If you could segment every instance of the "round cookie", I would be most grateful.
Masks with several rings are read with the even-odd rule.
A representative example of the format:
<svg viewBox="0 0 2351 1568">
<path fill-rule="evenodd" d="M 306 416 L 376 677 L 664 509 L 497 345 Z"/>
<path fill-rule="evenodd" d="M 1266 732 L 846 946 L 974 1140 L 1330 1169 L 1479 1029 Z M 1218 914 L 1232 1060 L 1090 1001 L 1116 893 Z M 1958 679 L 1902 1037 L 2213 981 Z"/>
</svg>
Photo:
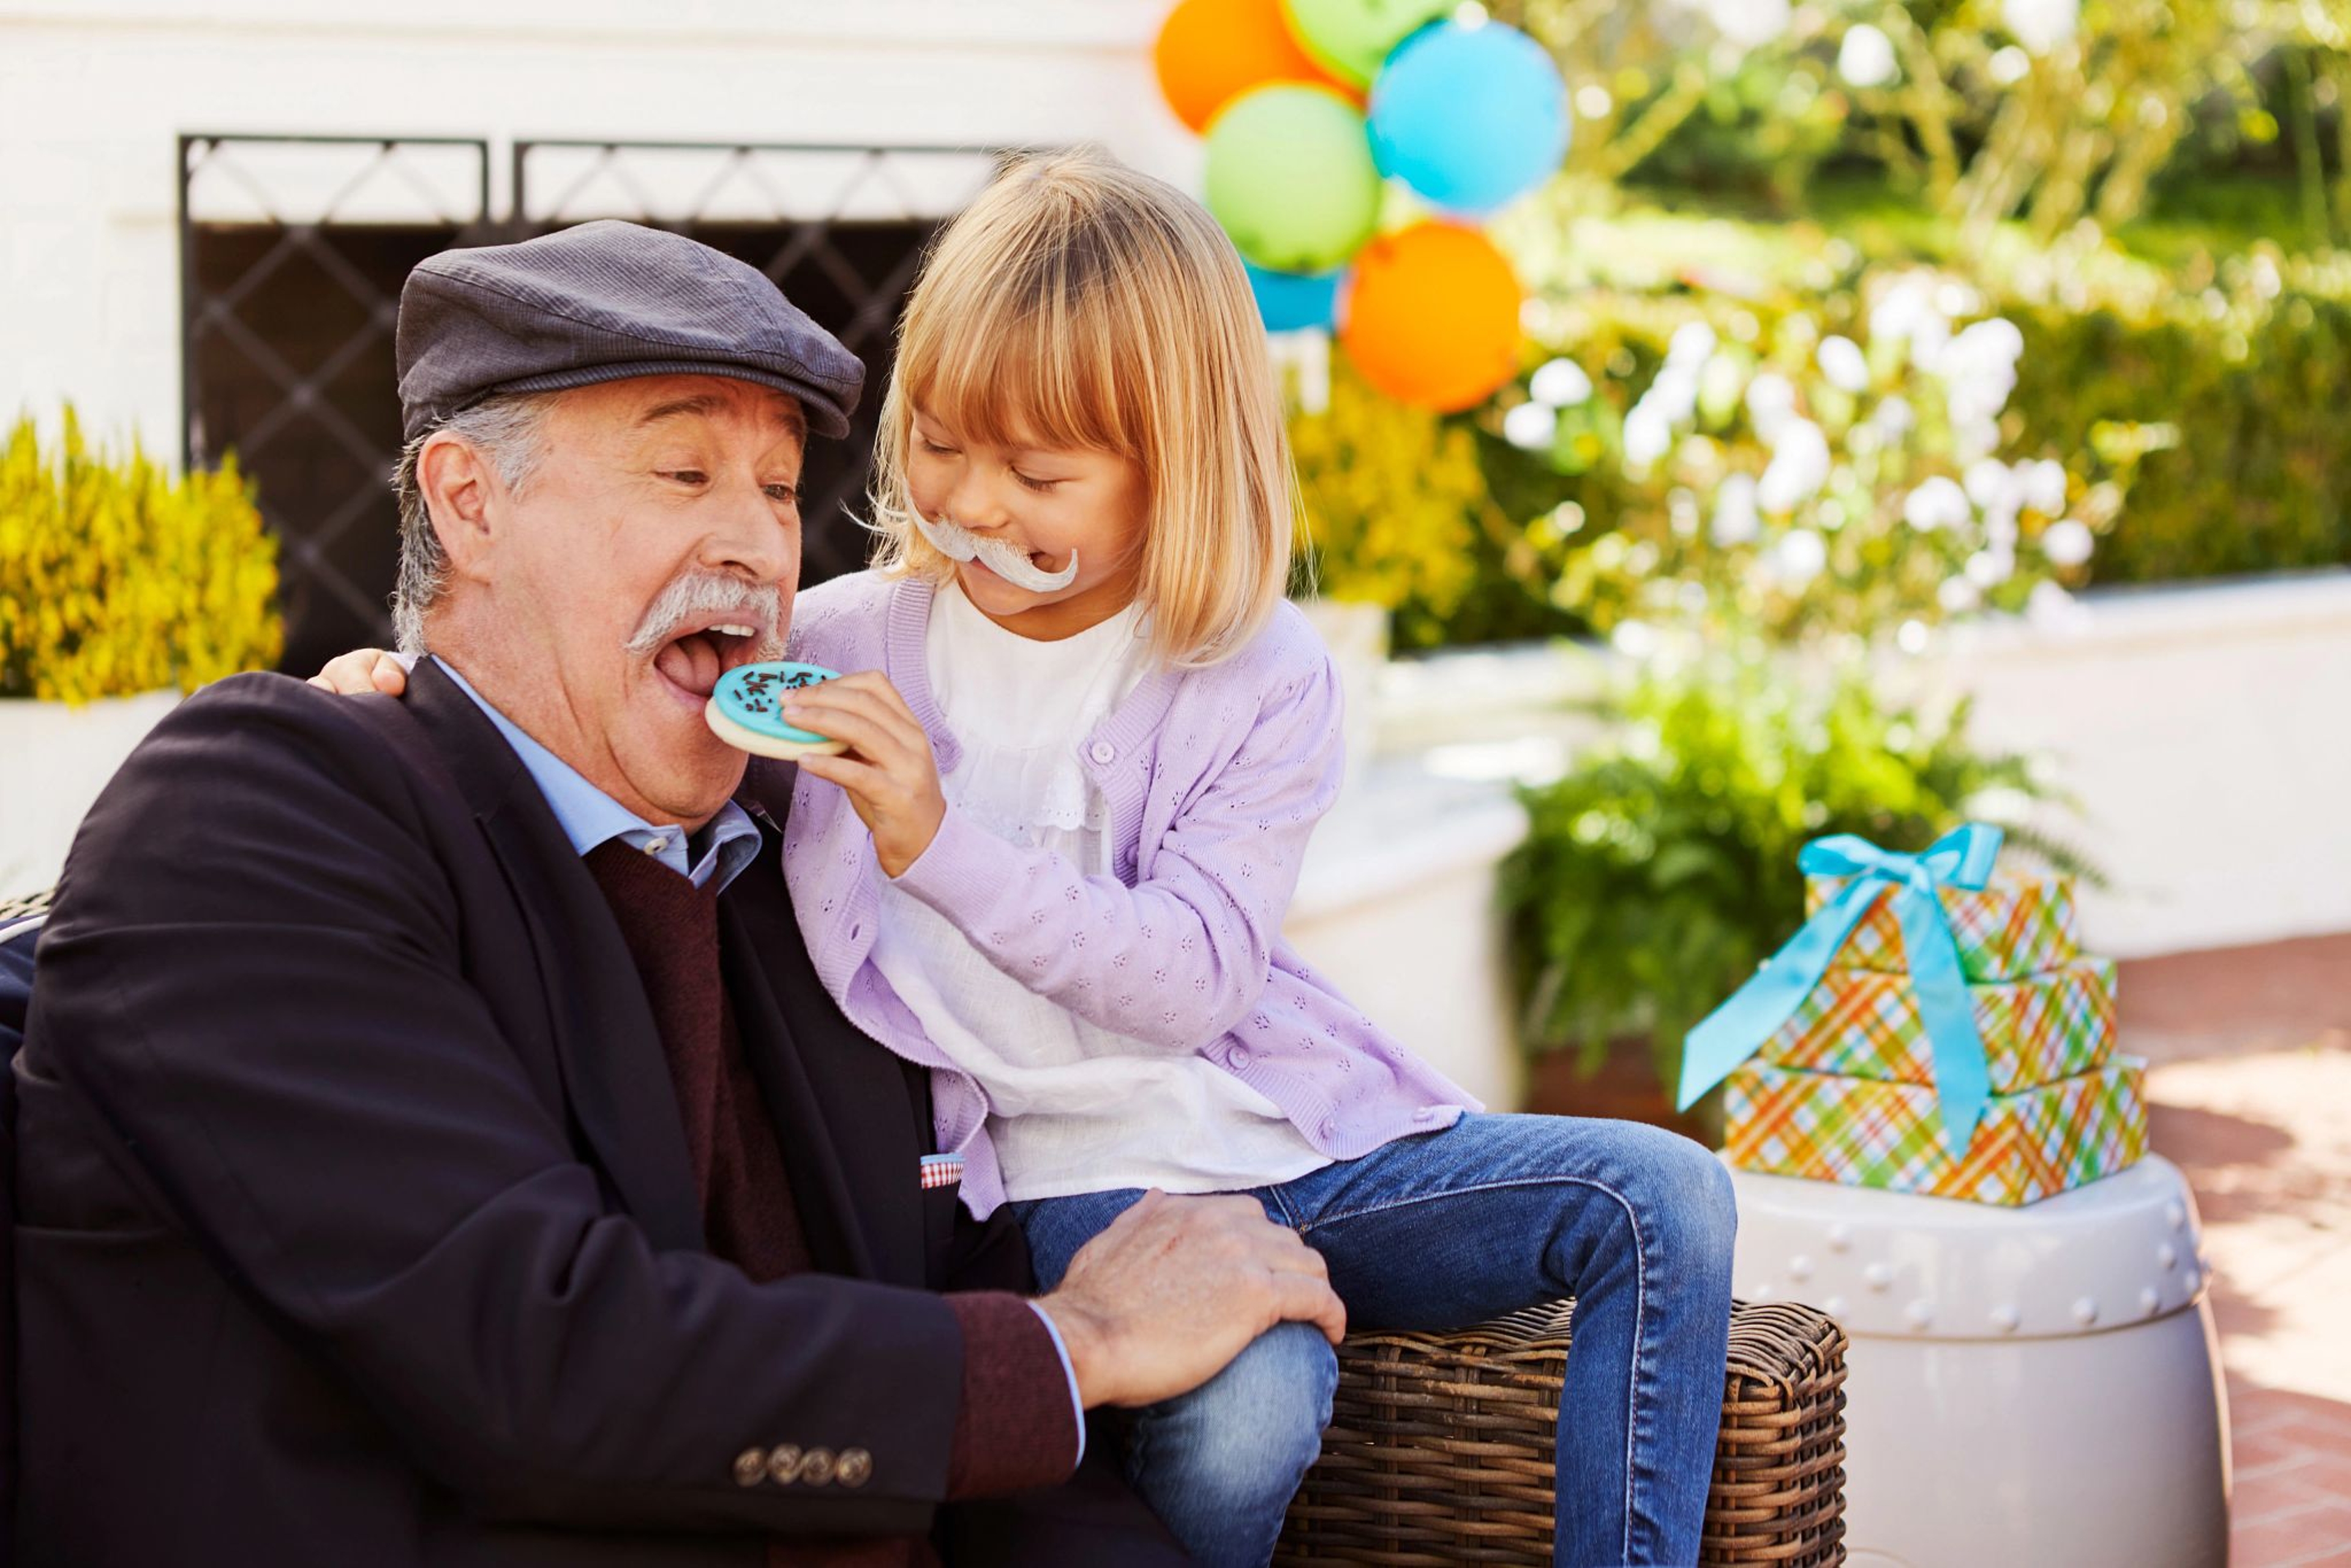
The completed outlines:
<svg viewBox="0 0 2351 1568">
<path fill-rule="evenodd" d="M 705 706 L 705 717 L 709 728 L 727 744 L 756 755 L 787 760 L 810 755 L 835 755 L 847 750 L 847 743 L 791 726 L 778 715 L 786 693 L 836 678 L 839 673 L 811 664 L 774 661 L 747 664 L 729 671 L 720 679 Z"/>
</svg>

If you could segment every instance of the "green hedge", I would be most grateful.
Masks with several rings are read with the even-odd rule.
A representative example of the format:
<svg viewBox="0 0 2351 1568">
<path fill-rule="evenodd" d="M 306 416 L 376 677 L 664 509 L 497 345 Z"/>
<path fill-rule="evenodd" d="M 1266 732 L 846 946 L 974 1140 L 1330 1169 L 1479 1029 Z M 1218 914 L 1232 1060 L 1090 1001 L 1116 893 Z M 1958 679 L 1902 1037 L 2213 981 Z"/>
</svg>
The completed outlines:
<svg viewBox="0 0 2351 1568">
<path fill-rule="evenodd" d="M 2101 534 L 2088 580 L 2094 585 L 2161 583 L 2351 564 L 2351 294 L 2323 279 L 2317 290 L 2284 286 L 2273 298 L 2255 301 L 2240 284 L 2216 311 L 2183 286 L 2154 317 L 2101 304 L 2081 310 L 2010 303 L 2001 308 L 2026 338 L 2020 380 L 2003 423 L 2025 437 L 2020 450 L 2073 456 L 2100 450 L 2126 427 L 2163 427 L 2174 444 L 2144 455 L 2112 530 Z M 1525 539 L 1516 572 L 1507 569 L 1501 545 L 1484 534 L 1471 540 L 1472 579 L 1468 590 L 1442 607 L 1408 599 L 1397 611 L 1397 647 L 1405 650 L 1583 632 L 1575 591 L 1552 593 L 1573 552 L 1541 520 L 1564 502 L 1581 508 L 1583 544 L 1609 530 L 1636 498 L 1611 461 L 1567 475 L 1499 440 L 1496 412 L 1460 416 L 1479 429 L 1479 455 L 1496 509 L 1516 522 Z M 1566 350 L 1587 363 L 1622 357 L 1624 384 L 1645 385 L 1675 318 L 1668 296 L 1588 287 L 1571 295 L 1583 324 Z M 1808 304 L 1826 330 L 1855 330 L 1857 312 L 1849 294 L 1831 293 Z"/>
<path fill-rule="evenodd" d="M 2105 308 L 2075 314 L 2053 308 L 2009 311 L 2026 336 L 2025 374 L 2011 402 L 2027 429 L 2053 439 L 2087 440 L 2103 421 L 2161 422 L 2177 426 L 2178 444 L 2146 456 L 2121 517 L 2093 561 L 2094 582 L 2153 582 L 2351 563 L 2351 300 L 2287 293 L 2247 330 L 2231 320 L 2133 322 Z"/>
</svg>

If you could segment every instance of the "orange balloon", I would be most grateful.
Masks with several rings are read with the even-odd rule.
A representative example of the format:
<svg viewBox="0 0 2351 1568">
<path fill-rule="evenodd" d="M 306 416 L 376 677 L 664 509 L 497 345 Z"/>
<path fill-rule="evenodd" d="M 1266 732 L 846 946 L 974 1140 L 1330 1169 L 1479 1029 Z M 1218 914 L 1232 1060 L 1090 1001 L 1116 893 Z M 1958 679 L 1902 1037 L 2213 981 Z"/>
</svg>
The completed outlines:
<svg viewBox="0 0 2351 1568">
<path fill-rule="evenodd" d="M 1216 112 L 1244 91 L 1272 82 L 1306 82 L 1333 88 L 1361 107 L 1364 93 L 1335 82 L 1301 50 L 1283 22 L 1280 0 L 1182 0 L 1165 20 L 1154 48 L 1154 60 L 1163 94 L 1177 116 L 1195 132 L 1204 132 Z"/>
<path fill-rule="evenodd" d="M 1430 220 L 1372 240 L 1355 257 L 1340 336 L 1343 349 L 1368 382 L 1395 400 L 1444 412 L 1457 412 L 1478 403 L 1511 378 L 1517 368 L 1523 290 L 1509 261 L 1479 229 Z"/>
</svg>

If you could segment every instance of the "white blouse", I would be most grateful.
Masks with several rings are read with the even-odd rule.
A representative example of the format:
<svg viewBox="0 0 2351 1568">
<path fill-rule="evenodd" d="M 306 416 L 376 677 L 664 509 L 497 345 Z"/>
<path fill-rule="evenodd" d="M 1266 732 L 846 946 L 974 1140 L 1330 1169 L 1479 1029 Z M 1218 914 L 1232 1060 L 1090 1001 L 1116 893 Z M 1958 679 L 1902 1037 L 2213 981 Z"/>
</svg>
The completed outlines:
<svg viewBox="0 0 2351 1568">
<path fill-rule="evenodd" d="M 992 1110 L 987 1125 L 1013 1200 L 1149 1186 L 1186 1193 L 1234 1190 L 1288 1180 L 1328 1163 L 1271 1102 L 1202 1056 L 1177 1056 L 1079 1018 L 996 967 L 940 914 L 884 882 L 872 961 L 935 1044 L 982 1084 Z M 1060 854 L 1091 876 L 1111 876 L 1107 806 L 1081 761 L 1080 745 L 1149 671 L 1148 627 L 1135 606 L 1075 636 L 1050 643 L 1024 638 L 992 622 L 951 582 L 935 595 L 925 632 L 926 668 L 934 695 L 961 746 L 958 766 L 940 781 L 948 804 L 1001 839 Z"/>
</svg>

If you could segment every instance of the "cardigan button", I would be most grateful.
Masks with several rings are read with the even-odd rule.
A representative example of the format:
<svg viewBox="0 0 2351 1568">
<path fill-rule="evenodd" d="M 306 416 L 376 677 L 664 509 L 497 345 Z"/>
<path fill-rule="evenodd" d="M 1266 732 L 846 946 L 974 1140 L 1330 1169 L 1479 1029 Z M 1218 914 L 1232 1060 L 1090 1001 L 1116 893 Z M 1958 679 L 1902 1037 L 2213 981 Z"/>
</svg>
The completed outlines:
<svg viewBox="0 0 2351 1568">
<path fill-rule="evenodd" d="M 1106 765 L 1115 760 L 1116 753 L 1114 747 L 1110 742 L 1097 740 L 1089 748 L 1088 755 L 1096 764 Z"/>
</svg>

